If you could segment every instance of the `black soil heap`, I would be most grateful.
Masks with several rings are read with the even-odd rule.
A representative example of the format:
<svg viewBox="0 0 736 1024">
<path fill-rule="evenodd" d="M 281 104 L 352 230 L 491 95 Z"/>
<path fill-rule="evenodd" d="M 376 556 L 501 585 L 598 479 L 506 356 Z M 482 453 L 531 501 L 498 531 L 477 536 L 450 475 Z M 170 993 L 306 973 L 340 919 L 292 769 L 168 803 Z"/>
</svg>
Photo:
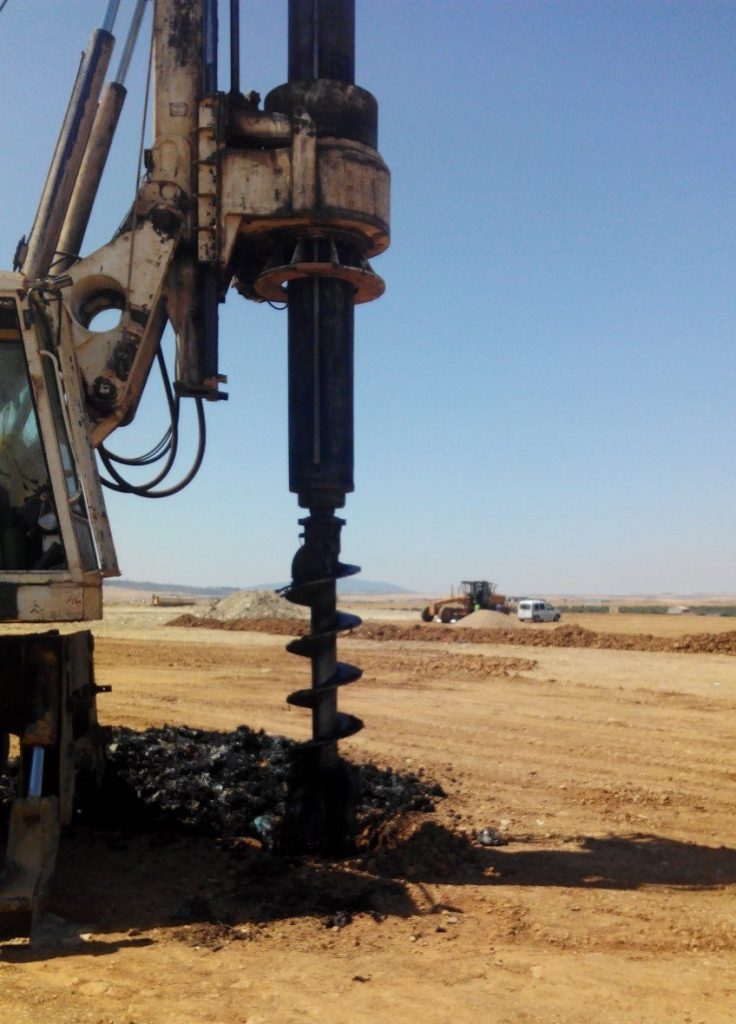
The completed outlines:
<svg viewBox="0 0 736 1024">
<path fill-rule="evenodd" d="M 254 837 L 270 849 L 280 849 L 288 784 L 296 742 L 242 726 L 231 732 L 207 731 L 180 726 L 166 726 L 138 732 L 125 728 L 115 728 L 109 749 L 106 779 L 95 816 L 99 817 L 100 803 L 117 822 L 122 814 L 130 827 L 179 829 L 217 837 Z M 439 786 L 410 773 L 404 774 L 367 764 L 351 765 L 355 792 L 358 833 L 364 835 L 404 811 L 434 811 L 434 800 L 445 795 Z M 16 766 L 11 762 L 5 771 L 0 770 L 0 823 L 5 822 L 15 791 Z"/>
<path fill-rule="evenodd" d="M 241 726 L 232 732 L 205 731 L 186 727 L 163 726 L 138 733 L 128 729 L 116 729 L 109 750 L 109 772 L 117 800 L 152 823 L 174 826 L 213 836 L 253 836 L 270 848 L 279 848 L 293 751 L 299 746 L 291 740 Z M 403 774 L 366 764 L 353 766 L 359 833 L 404 811 L 434 811 L 434 798 L 445 796 L 440 786 L 425 782 L 413 774 Z"/>
</svg>

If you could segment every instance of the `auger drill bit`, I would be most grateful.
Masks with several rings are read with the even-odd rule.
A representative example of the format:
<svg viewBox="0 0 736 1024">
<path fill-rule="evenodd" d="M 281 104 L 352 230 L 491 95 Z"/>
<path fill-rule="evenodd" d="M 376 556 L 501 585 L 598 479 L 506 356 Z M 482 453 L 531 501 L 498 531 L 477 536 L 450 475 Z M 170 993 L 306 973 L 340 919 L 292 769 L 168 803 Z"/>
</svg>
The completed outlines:
<svg viewBox="0 0 736 1024">
<path fill-rule="evenodd" d="M 326 854 L 340 854 L 349 851 L 354 831 L 354 786 L 350 769 L 338 756 L 337 741 L 357 733 L 364 726 L 360 718 L 337 711 L 337 688 L 358 680 L 362 674 L 360 668 L 337 660 L 337 632 L 359 626 L 361 619 L 336 610 L 336 579 L 358 572 L 358 567 L 339 563 L 339 534 L 343 521 L 328 511 L 319 510 L 302 520 L 304 544 L 297 552 L 292 565 L 292 584 L 286 595 L 290 601 L 310 607 L 310 632 L 288 644 L 287 651 L 311 659 L 311 687 L 295 691 L 287 699 L 290 704 L 312 710 L 312 739 L 297 749 L 292 768 L 284 842 L 289 848 L 313 850 Z"/>
<path fill-rule="evenodd" d="M 311 687 L 292 692 L 287 702 L 312 711 L 312 739 L 299 749 L 293 767 L 285 826 L 286 846 L 337 855 L 349 849 L 354 832 L 354 788 L 349 767 L 338 757 L 337 742 L 363 728 L 360 719 L 337 711 L 337 689 L 360 678 L 362 670 L 337 660 L 337 633 L 361 624 L 359 618 L 339 612 L 336 606 L 336 580 L 360 571 L 339 561 L 341 521 L 335 514 L 353 488 L 353 339 L 357 276 L 370 274 L 359 246 L 350 237 L 330 229 L 295 239 L 293 261 L 310 272 L 288 283 L 289 360 L 289 459 L 290 489 L 310 514 L 301 521 L 303 542 L 292 563 L 292 584 L 285 592 L 290 601 L 310 608 L 310 632 L 287 645 L 290 652 L 311 659 Z M 365 134 L 365 92 L 354 87 L 354 0 L 289 0 L 289 83 L 274 91 L 265 102 L 275 109 L 308 113 L 317 134 L 340 135 L 362 142 Z M 368 114 L 375 135 L 375 108 Z"/>
<path fill-rule="evenodd" d="M 348 282 L 315 278 L 289 284 L 289 419 L 290 487 L 310 514 L 301 521 L 303 542 L 292 562 L 292 583 L 286 594 L 290 601 L 310 608 L 310 632 L 288 645 L 289 652 L 311 659 L 311 687 L 289 695 L 288 702 L 312 711 L 312 739 L 299 750 L 294 765 L 286 832 L 288 845 L 339 854 L 349 846 L 353 831 L 353 788 L 348 767 L 338 758 L 337 741 L 361 730 L 361 720 L 337 711 L 337 688 L 361 678 L 361 670 L 337 660 L 337 633 L 361 624 L 359 618 L 336 610 L 336 580 L 359 571 L 358 567 L 339 562 L 340 532 L 344 521 L 335 515 L 335 509 L 344 505 L 346 493 L 353 490 L 353 288 Z"/>
</svg>

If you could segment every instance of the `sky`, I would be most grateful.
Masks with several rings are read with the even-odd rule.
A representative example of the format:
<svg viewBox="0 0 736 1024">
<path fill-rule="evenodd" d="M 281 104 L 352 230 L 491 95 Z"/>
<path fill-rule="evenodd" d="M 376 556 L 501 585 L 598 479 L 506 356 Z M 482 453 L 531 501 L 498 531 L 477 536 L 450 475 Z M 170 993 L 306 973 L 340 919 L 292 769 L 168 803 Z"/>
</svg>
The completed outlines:
<svg viewBox="0 0 736 1024">
<path fill-rule="evenodd" d="M 427 593 L 442 593 L 465 578 L 489 578 L 510 594 L 735 593 L 736 589 L 734 410 L 736 309 L 736 178 L 734 162 L 736 3 L 705 0 L 357 0 L 356 80 L 379 100 L 379 149 L 392 171 L 392 245 L 373 265 L 388 286 L 382 299 L 356 309 L 356 488 L 344 509 L 343 557 L 363 566 L 363 576 Z M 208 406 L 208 452 L 201 474 L 183 494 L 160 502 L 108 493 L 108 506 L 124 577 L 185 584 L 241 586 L 286 580 L 298 539 L 298 507 L 287 477 L 286 313 L 246 302 L 233 291 L 221 311 L 221 370 L 229 375 L 229 402 Z M 17 239 L 30 228 L 80 54 L 106 6 L 101 0 L 9 0 L 0 14 L 0 88 L 3 98 L 0 162 L 0 262 L 9 268 Z M 109 240 L 129 206 L 135 185 L 146 45 L 132 66 L 128 103 L 83 252 Z M 286 0 L 244 0 L 241 6 L 242 88 L 264 93 L 286 79 Z M 128 455 L 149 449 L 165 428 L 159 383 L 152 378 L 136 422 L 110 438 L 110 447 Z M 122 41 L 133 2 L 123 0 L 115 32 Z M 220 87 L 230 87 L 226 57 Z"/>
</svg>

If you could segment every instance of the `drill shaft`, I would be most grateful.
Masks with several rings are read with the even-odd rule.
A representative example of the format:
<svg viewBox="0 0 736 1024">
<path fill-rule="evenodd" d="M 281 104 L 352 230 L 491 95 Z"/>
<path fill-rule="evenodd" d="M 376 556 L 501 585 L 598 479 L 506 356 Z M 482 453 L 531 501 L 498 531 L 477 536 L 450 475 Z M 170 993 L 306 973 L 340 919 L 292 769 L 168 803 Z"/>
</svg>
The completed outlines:
<svg viewBox="0 0 736 1024">
<path fill-rule="evenodd" d="M 341 521 L 334 513 L 353 489 L 353 350 L 355 287 L 350 282 L 317 273 L 288 283 L 289 359 L 289 486 L 309 515 L 301 520 L 303 543 L 292 563 L 292 583 L 285 595 L 293 602 L 310 607 L 310 633 L 290 643 L 288 650 L 311 659 L 311 687 L 289 695 L 289 703 L 312 710 L 312 739 L 300 752 L 290 796 L 293 829 L 302 844 L 333 853 L 344 847 L 350 827 L 350 780 L 337 754 L 337 741 L 360 730 L 362 723 L 355 717 L 338 713 L 337 688 L 360 678 L 360 670 L 337 660 L 337 632 L 358 625 L 360 620 L 336 611 L 336 580 L 359 570 L 339 562 Z M 352 84 L 354 73 L 354 0 L 289 0 L 289 83 L 279 91 L 280 101 L 293 110 L 303 105 L 304 98 L 320 94 L 309 85 L 316 80 L 331 80 L 333 90 Z M 312 267 L 329 267 L 339 244 L 334 237 L 310 235 L 299 241 Z M 356 245 L 339 239 L 341 263 L 360 259 Z M 307 109 L 319 136 L 326 112 L 323 97 L 316 109 Z"/>
</svg>

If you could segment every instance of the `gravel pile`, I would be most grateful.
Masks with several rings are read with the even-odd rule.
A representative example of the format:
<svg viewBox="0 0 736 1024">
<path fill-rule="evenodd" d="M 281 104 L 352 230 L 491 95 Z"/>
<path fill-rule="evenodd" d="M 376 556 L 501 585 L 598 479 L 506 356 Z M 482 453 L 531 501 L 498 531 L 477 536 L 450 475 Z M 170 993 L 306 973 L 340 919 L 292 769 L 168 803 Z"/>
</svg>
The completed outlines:
<svg viewBox="0 0 736 1024">
<path fill-rule="evenodd" d="M 310 611 L 303 606 L 292 604 L 276 592 L 267 590 L 252 590 L 250 591 L 239 591 L 229 595 L 217 603 L 217 605 L 202 618 L 223 622 L 242 619 L 307 619 Z"/>
<path fill-rule="evenodd" d="M 507 614 L 489 609 L 479 609 L 453 623 L 455 628 L 482 629 L 508 629 L 523 628 L 523 624 L 519 622 L 518 617 L 514 614 Z"/>
<path fill-rule="evenodd" d="M 250 836 L 262 840 L 268 846 L 277 846 L 284 816 L 288 774 L 295 742 L 241 726 L 229 733 L 167 726 L 137 732 L 127 729 L 116 729 L 109 751 L 109 773 L 116 803 L 125 804 L 126 816 L 135 819 L 136 813 L 157 824 L 177 826 L 213 836 Z M 360 830 L 405 811 L 434 811 L 434 800 L 445 795 L 439 785 L 427 783 L 412 774 L 402 774 L 365 764 L 355 766 L 359 795 L 357 814 Z"/>
</svg>

